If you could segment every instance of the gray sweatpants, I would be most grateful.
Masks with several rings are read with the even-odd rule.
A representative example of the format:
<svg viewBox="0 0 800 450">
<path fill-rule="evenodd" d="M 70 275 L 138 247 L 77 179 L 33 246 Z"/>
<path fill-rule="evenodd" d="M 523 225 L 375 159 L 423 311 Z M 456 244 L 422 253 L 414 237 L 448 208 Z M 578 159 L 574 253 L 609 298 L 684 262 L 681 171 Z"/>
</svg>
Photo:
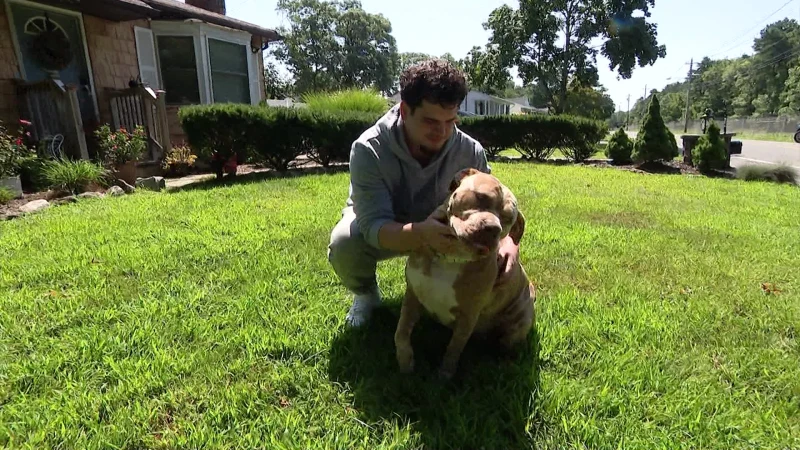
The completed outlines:
<svg viewBox="0 0 800 450">
<path fill-rule="evenodd" d="M 392 251 L 378 249 L 367 243 L 360 231 L 356 222 L 356 217 L 351 206 L 343 210 L 342 218 L 332 230 L 328 252 L 328 259 L 343 285 L 355 294 L 363 294 L 369 292 L 377 287 L 376 271 L 377 267 L 377 262 L 403 255 Z"/>
</svg>

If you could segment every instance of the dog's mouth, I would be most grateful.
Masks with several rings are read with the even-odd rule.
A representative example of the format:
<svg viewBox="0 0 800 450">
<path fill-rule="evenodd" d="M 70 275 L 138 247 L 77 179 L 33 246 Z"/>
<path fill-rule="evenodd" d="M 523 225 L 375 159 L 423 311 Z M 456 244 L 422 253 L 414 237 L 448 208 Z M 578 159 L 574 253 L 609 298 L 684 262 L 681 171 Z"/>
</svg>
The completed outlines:
<svg viewBox="0 0 800 450">
<path fill-rule="evenodd" d="M 460 218 L 453 216 L 450 221 L 450 226 L 457 238 L 466 248 L 471 253 L 481 257 L 489 255 L 498 248 L 502 229 L 497 225 L 490 223 L 484 223 L 480 226 L 467 223 Z"/>
</svg>

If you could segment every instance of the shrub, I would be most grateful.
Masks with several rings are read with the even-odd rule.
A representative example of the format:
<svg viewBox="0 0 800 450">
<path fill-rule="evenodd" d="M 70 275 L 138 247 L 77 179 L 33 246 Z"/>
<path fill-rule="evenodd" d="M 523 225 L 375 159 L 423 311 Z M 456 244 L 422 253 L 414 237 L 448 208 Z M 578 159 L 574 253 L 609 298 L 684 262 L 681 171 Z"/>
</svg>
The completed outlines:
<svg viewBox="0 0 800 450">
<path fill-rule="evenodd" d="M 632 162 L 632 156 L 634 145 L 622 127 L 615 133 L 614 133 L 608 143 L 605 153 L 606 157 L 612 160 L 614 164 L 627 164 Z"/>
<path fill-rule="evenodd" d="M 308 157 L 313 161 L 327 168 L 333 162 L 348 162 L 352 144 L 364 131 L 372 126 L 380 116 L 374 113 L 354 112 L 345 112 L 335 113 L 320 111 L 313 112 L 311 118 L 314 122 Z"/>
<path fill-rule="evenodd" d="M 725 144 L 720 135 L 720 129 L 716 124 L 712 123 L 707 129 L 707 133 L 700 138 L 695 146 L 692 150 L 692 161 L 694 166 L 698 168 L 701 172 L 708 172 L 714 169 L 722 169 L 727 159 Z"/>
<path fill-rule="evenodd" d="M 784 164 L 775 166 L 759 165 L 749 165 L 737 169 L 737 178 L 747 181 L 766 181 L 778 183 L 800 184 L 800 175 L 796 169 Z"/>
<path fill-rule="evenodd" d="M 582 161 L 594 154 L 596 146 L 607 133 L 607 126 L 603 123 L 589 119 L 579 118 L 564 115 L 560 116 L 532 115 L 500 115 L 494 116 L 466 117 L 461 120 L 460 128 L 480 142 L 490 157 L 494 158 L 502 151 L 508 148 L 516 148 L 524 157 L 539 160 L 546 160 L 559 148 L 573 161 Z"/>
<path fill-rule="evenodd" d="M 193 154 L 190 147 L 183 145 L 172 148 L 165 157 L 163 162 L 162 167 L 169 176 L 182 176 L 190 173 L 197 159 L 197 156 Z"/>
<path fill-rule="evenodd" d="M 147 146 L 147 139 L 143 126 L 137 126 L 131 134 L 123 126 L 117 131 L 112 131 L 107 123 L 98 128 L 95 132 L 97 138 L 101 156 L 107 165 L 114 167 L 138 160 L 144 153 Z"/>
<path fill-rule="evenodd" d="M 47 163 L 44 170 L 44 175 L 50 188 L 61 191 L 66 191 L 76 194 L 84 191 L 92 184 L 104 184 L 108 175 L 107 171 L 102 165 L 86 160 L 79 160 L 75 161 L 66 159 L 51 161 Z"/>
<path fill-rule="evenodd" d="M 179 111 L 179 119 L 186 134 L 188 143 L 197 154 L 198 159 L 210 164 L 215 160 L 221 160 L 226 161 L 235 155 L 239 162 L 246 162 L 253 153 L 254 131 L 263 124 L 263 118 L 269 108 L 240 104 L 216 104 L 212 105 L 197 105 L 182 107 Z"/>
<path fill-rule="evenodd" d="M 637 162 L 652 162 L 662 160 L 670 160 L 678 156 L 678 148 L 673 134 L 667 128 L 660 113 L 660 105 L 656 95 L 652 95 L 648 109 L 642 121 L 634 146 L 633 160 Z"/>
<path fill-rule="evenodd" d="M 13 191 L 9 189 L 4 187 L 0 187 L 0 205 L 4 205 L 8 203 L 13 200 L 16 196 L 14 192 Z"/>
<path fill-rule="evenodd" d="M 363 112 L 379 114 L 383 114 L 389 110 L 389 105 L 388 101 L 375 91 L 369 90 L 350 89 L 336 92 L 319 92 L 304 94 L 303 101 L 311 111 L 321 111 L 336 112 L 340 111 L 355 112 Z"/>
<path fill-rule="evenodd" d="M 20 174 L 20 168 L 22 163 L 27 159 L 35 157 L 35 153 L 26 143 L 24 131 L 20 130 L 19 135 L 15 137 L 8 133 L 0 121 L 0 178 L 5 177 L 12 177 Z"/>
</svg>

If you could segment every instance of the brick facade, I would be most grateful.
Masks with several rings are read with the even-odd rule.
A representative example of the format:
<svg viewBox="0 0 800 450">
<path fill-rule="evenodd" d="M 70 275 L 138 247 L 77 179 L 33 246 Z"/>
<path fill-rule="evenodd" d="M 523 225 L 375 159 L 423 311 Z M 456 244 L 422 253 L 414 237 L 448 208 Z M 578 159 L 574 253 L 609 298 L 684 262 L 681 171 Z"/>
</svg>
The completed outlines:
<svg viewBox="0 0 800 450">
<path fill-rule="evenodd" d="M 87 15 L 83 15 L 88 49 L 91 61 L 100 115 L 100 123 L 111 123 L 112 119 L 109 100 L 106 92 L 107 88 L 120 89 L 126 89 L 130 80 L 139 76 L 139 72 L 134 32 L 134 26 L 149 28 L 149 23 L 144 20 L 125 22 L 113 22 Z"/>
<path fill-rule="evenodd" d="M 11 35 L 8 18 L 6 14 L 5 2 L 0 1 L 0 120 L 9 131 L 17 132 L 18 111 L 15 90 L 13 79 L 20 78 L 18 62 Z"/>
</svg>

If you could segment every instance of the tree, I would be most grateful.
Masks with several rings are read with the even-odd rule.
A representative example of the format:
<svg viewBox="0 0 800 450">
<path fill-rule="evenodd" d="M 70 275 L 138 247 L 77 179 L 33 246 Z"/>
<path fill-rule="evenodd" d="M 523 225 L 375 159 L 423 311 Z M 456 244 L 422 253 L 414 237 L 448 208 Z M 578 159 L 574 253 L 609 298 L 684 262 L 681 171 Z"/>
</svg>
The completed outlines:
<svg viewBox="0 0 800 450">
<path fill-rule="evenodd" d="M 477 46 L 473 46 L 465 58 L 461 60 L 459 65 L 465 73 L 469 85 L 473 89 L 493 95 L 500 95 L 505 89 L 508 83 L 513 83 L 507 68 L 503 66 L 501 56 L 497 50 L 489 47 L 485 50 Z"/>
<path fill-rule="evenodd" d="M 598 81 L 596 58 L 600 53 L 610 60 L 609 68 L 615 71 L 623 78 L 630 78 L 636 65 L 643 67 L 666 55 L 665 46 L 657 44 L 656 25 L 647 21 L 655 0 L 520 0 L 520 7 L 516 10 L 507 5 L 494 9 L 484 27 L 491 32 L 489 46 L 500 67 L 516 66 L 525 84 L 536 83 L 546 91 L 555 112 L 560 113 L 566 109 L 569 81 L 575 77 L 584 85 L 595 86 Z M 593 39 L 603 39 L 603 44 L 594 45 Z"/>
<path fill-rule="evenodd" d="M 591 87 L 582 85 L 574 79 L 567 94 L 566 105 L 562 112 L 568 114 L 585 117 L 598 120 L 606 120 L 610 118 L 615 110 L 615 105 L 610 96 L 606 94 L 606 89 L 602 87 L 596 89 Z"/>
<path fill-rule="evenodd" d="M 619 128 L 609 141 L 605 151 L 606 157 L 612 160 L 614 164 L 627 164 L 631 162 L 634 145 L 623 128 Z"/>
<path fill-rule="evenodd" d="M 343 88 L 373 88 L 389 93 L 394 89 L 400 63 L 395 40 L 391 34 L 391 24 L 384 16 L 366 13 L 358 0 L 279 0 L 277 9 L 288 16 L 290 27 L 279 30 L 284 37 L 272 54 L 285 64 L 295 79 L 295 91 L 299 94 L 316 91 L 327 91 Z"/>
<path fill-rule="evenodd" d="M 275 64 L 271 61 L 264 60 L 264 79 L 266 95 L 268 99 L 284 99 L 291 96 L 293 91 L 293 87 L 291 79 L 281 76 Z"/>
<path fill-rule="evenodd" d="M 678 148 L 674 136 L 667 128 L 660 113 L 660 106 L 657 95 L 653 94 L 646 114 L 644 117 L 635 142 L 633 158 L 636 162 L 651 162 L 661 160 L 670 160 L 678 156 Z"/>
<path fill-rule="evenodd" d="M 404 70 L 409 67 L 422 61 L 435 58 L 433 56 L 428 54 L 415 52 L 404 52 L 399 55 L 400 59 L 400 71 Z"/>
</svg>

